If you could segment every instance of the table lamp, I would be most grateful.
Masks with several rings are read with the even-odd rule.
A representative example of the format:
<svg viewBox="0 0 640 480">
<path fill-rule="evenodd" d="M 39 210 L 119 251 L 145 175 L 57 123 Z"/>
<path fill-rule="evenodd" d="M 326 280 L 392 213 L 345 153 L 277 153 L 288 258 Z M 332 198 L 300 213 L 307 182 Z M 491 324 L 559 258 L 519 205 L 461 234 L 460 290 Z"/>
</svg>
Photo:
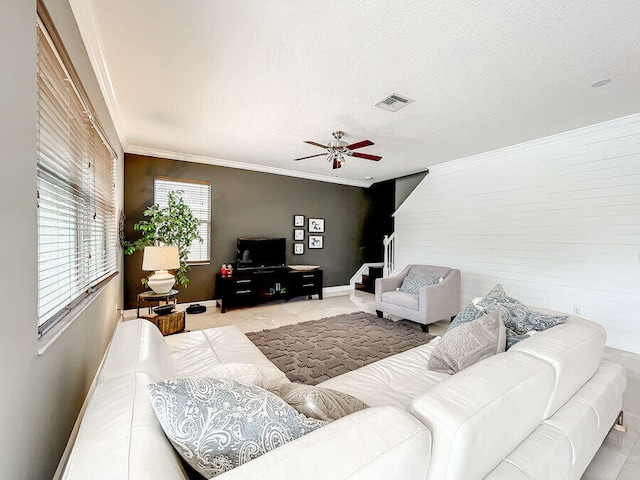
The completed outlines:
<svg viewBox="0 0 640 480">
<path fill-rule="evenodd" d="M 168 293 L 175 283 L 175 277 L 166 271 L 180 268 L 179 250 L 177 246 L 148 246 L 144 248 L 142 270 L 147 271 L 154 271 L 155 273 L 148 278 L 148 285 L 155 293 L 162 294 Z"/>
</svg>

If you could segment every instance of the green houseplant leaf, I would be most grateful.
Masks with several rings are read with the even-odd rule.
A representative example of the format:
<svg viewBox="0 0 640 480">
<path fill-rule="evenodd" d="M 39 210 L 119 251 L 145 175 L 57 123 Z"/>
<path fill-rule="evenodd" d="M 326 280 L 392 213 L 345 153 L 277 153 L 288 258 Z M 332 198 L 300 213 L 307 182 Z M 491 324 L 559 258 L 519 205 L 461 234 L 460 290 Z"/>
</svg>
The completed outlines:
<svg viewBox="0 0 640 480">
<path fill-rule="evenodd" d="M 143 215 L 148 218 L 134 225 L 134 230 L 141 232 L 141 237 L 133 242 L 126 242 L 124 251 L 126 255 L 130 255 L 139 250 L 143 250 L 145 246 L 156 245 L 179 246 L 180 267 L 176 272 L 177 281 L 186 288 L 189 282 L 187 272 L 190 268 L 187 262 L 190 247 L 194 241 L 204 242 L 198 233 L 199 221 L 194 215 L 192 211 L 182 198 L 183 191 L 173 191 L 168 193 L 168 206 L 164 208 L 155 203 L 144 210 Z M 148 285 L 146 276 L 142 281 L 143 285 Z"/>
</svg>

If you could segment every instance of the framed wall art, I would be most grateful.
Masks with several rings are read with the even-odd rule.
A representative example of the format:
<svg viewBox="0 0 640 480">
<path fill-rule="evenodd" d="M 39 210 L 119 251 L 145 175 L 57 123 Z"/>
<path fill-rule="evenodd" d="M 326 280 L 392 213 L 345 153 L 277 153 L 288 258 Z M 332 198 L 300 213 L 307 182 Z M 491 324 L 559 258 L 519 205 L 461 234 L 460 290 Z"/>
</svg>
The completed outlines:
<svg viewBox="0 0 640 480">
<path fill-rule="evenodd" d="M 294 215 L 294 219 L 293 223 L 295 227 L 304 227 L 305 222 L 305 218 L 304 215 Z"/>
<path fill-rule="evenodd" d="M 294 241 L 303 241 L 304 239 L 304 229 L 294 229 Z"/>
<path fill-rule="evenodd" d="M 309 218 L 308 223 L 308 231 L 311 233 L 322 233 L 325 231 L 324 224 L 324 219 L 320 218 Z"/>
<path fill-rule="evenodd" d="M 311 249 L 322 249 L 323 247 L 323 236 L 317 235 L 309 235 L 308 240 L 308 248 Z"/>
<path fill-rule="evenodd" d="M 292 252 L 296 255 L 299 255 L 304 254 L 304 244 L 302 243 L 294 243 L 294 252 Z"/>
</svg>

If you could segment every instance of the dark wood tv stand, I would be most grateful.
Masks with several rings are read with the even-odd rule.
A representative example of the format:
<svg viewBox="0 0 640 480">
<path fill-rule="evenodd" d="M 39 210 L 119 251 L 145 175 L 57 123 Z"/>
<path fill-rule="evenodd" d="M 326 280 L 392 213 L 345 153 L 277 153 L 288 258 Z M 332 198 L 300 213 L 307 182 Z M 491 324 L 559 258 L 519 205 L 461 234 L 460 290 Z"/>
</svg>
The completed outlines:
<svg viewBox="0 0 640 480">
<path fill-rule="evenodd" d="M 221 306 L 221 313 L 225 313 L 227 309 L 231 308 L 256 305 L 265 302 L 277 300 L 283 300 L 287 301 L 292 298 L 306 295 L 310 299 L 317 294 L 319 299 L 322 299 L 323 277 L 323 271 L 319 269 L 308 271 L 291 270 L 285 267 L 249 270 L 235 270 L 231 276 L 218 273 L 216 277 L 215 298 Z"/>
</svg>

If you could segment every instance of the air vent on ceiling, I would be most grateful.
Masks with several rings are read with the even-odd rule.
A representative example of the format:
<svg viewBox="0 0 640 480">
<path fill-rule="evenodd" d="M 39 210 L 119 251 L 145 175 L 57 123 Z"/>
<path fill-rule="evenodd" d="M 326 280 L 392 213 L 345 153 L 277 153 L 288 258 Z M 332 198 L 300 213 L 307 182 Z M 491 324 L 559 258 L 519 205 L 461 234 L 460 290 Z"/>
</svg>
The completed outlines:
<svg viewBox="0 0 640 480">
<path fill-rule="evenodd" d="M 407 97 L 402 96 L 395 93 L 393 93 L 388 96 L 376 104 L 375 106 L 393 112 L 397 111 L 415 101 Z"/>
</svg>

